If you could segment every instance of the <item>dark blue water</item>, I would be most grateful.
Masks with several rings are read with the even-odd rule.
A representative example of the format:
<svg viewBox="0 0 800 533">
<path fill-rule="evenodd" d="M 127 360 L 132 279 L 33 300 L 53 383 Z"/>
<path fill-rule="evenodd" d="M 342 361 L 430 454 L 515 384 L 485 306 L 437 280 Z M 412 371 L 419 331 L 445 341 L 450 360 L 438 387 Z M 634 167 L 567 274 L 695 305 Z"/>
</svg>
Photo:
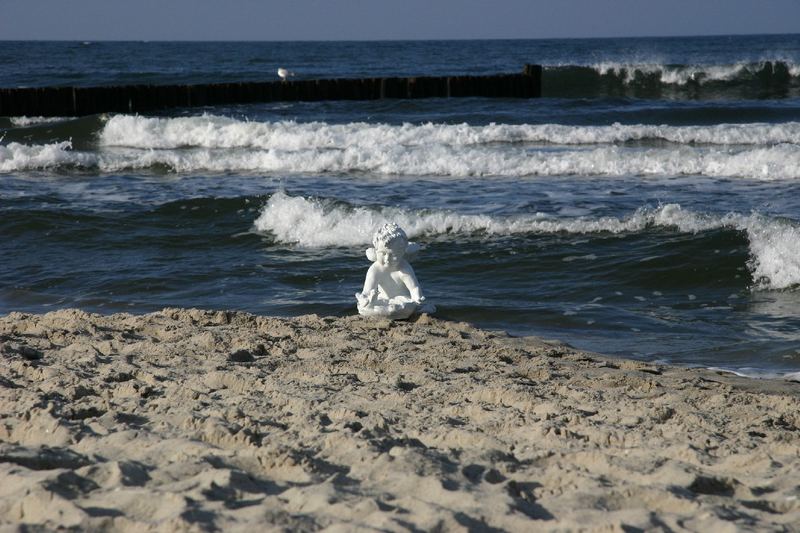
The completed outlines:
<svg viewBox="0 0 800 533">
<path fill-rule="evenodd" d="M 368 265 L 364 252 L 377 225 L 396 220 L 424 248 L 413 264 L 424 289 L 444 317 L 488 327 L 561 339 L 579 347 L 630 357 L 733 369 L 750 374 L 793 373 L 800 369 L 800 35 L 657 39 L 341 43 L 0 43 L 0 86 L 23 86 L 219 82 L 275 79 L 278 66 L 290 68 L 301 78 L 518 72 L 526 62 L 545 64 L 542 99 L 446 99 L 262 104 L 175 110 L 147 116 L 105 115 L 44 120 L 33 117 L 0 117 L 0 311 L 42 311 L 71 306 L 102 312 L 146 312 L 169 306 L 238 309 L 267 314 L 351 314 Z"/>
</svg>

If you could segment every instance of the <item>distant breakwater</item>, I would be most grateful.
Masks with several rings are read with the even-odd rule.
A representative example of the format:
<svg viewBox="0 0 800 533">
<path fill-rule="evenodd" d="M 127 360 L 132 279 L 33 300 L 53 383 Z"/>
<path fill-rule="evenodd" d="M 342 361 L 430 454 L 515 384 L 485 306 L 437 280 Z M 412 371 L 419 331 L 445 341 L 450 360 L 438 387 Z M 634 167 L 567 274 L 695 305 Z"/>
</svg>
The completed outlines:
<svg viewBox="0 0 800 533">
<path fill-rule="evenodd" d="M 5 88 L 0 89 L 0 116 L 80 116 L 106 112 L 136 113 L 172 108 L 287 101 L 359 100 L 465 97 L 514 98 L 535 98 L 541 96 L 542 66 L 527 64 L 521 74 L 500 74 L 483 76 L 411 77 L 405 78 L 397 77 L 350 79 L 327 79 L 181 85 L 130 85 L 120 86 Z"/>
</svg>

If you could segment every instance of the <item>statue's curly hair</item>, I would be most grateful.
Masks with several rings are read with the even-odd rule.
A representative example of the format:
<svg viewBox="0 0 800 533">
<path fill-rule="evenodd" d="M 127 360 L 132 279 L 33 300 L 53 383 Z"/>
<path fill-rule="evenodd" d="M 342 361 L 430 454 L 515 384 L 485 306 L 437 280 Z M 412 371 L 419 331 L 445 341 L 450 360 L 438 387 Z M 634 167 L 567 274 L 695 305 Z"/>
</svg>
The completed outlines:
<svg viewBox="0 0 800 533">
<path fill-rule="evenodd" d="M 408 247 L 408 237 L 404 230 L 395 223 L 387 223 L 378 229 L 373 238 L 372 244 L 376 249 L 381 247 L 388 248 L 395 248 L 396 244 L 400 244 L 403 251 Z"/>
</svg>

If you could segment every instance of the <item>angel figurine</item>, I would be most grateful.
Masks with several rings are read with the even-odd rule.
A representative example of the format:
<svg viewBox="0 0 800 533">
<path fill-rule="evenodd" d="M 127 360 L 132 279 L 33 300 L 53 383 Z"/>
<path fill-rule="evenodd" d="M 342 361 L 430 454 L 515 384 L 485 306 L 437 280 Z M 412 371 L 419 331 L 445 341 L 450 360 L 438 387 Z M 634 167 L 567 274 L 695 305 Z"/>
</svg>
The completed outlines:
<svg viewBox="0 0 800 533">
<path fill-rule="evenodd" d="M 394 320 L 407 318 L 417 311 L 424 313 L 433 313 L 436 307 L 426 301 L 414 272 L 406 257 L 417 252 L 420 247 L 415 243 L 409 243 L 406 233 L 396 223 L 386 223 L 373 236 L 373 247 L 366 249 L 367 258 L 373 262 L 367 272 L 363 290 L 355 294 L 358 312 L 363 316 L 388 318 Z"/>
</svg>

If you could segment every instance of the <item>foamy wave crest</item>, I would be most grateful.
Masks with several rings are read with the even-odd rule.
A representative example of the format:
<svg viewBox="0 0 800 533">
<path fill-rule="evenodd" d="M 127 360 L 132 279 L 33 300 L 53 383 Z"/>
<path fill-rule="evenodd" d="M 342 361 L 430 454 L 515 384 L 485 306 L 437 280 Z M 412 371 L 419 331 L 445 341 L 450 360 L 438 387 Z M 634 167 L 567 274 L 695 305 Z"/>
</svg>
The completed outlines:
<svg viewBox="0 0 800 533">
<path fill-rule="evenodd" d="M 31 117 L 25 116 L 20 116 L 18 117 L 10 117 L 10 121 L 13 126 L 24 127 L 41 124 L 60 122 L 68 119 L 68 117 L 49 117 L 35 116 Z"/>
<path fill-rule="evenodd" d="M 76 166 L 91 167 L 96 166 L 97 162 L 96 158 L 90 154 L 78 153 L 71 151 L 71 143 L 67 141 L 43 145 L 28 145 L 17 143 L 10 143 L 4 146 L 0 144 L 0 172 L 5 172 L 56 168 L 62 166 Z"/>
<path fill-rule="evenodd" d="M 794 222 L 773 219 L 755 214 L 747 215 L 731 213 L 722 216 L 692 212 L 676 204 L 668 204 L 655 208 L 641 208 L 627 218 L 601 217 L 555 218 L 541 213 L 508 217 L 463 214 L 447 211 L 416 211 L 390 207 L 354 207 L 329 200 L 294 197 L 278 191 L 269 200 L 254 223 L 255 231 L 272 233 L 279 242 L 312 248 L 335 246 L 358 246 L 368 244 L 376 228 L 387 222 L 397 222 L 411 237 L 453 235 L 460 236 L 479 234 L 503 236 L 522 234 L 551 234 L 634 233 L 657 227 L 674 229 L 684 233 L 694 233 L 716 229 L 727 228 L 745 233 L 750 241 L 750 268 L 757 287 L 767 289 L 786 289 L 800 284 L 800 227 Z"/>
<path fill-rule="evenodd" d="M 400 125 L 356 123 L 342 124 L 279 122 L 250 122 L 215 116 L 159 118 L 119 115 L 111 117 L 100 134 L 101 146 L 134 150 L 129 158 L 102 156 L 99 166 L 108 171 L 159 165 L 181 172 L 196 170 L 282 172 L 290 173 L 363 172 L 396 175 L 482 176 L 573 175 L 648 175 L 656 174 L 800 178 L 800 144 L 800 123 L 676 127 L 616 124 L 609 126 L 518 125 L 496 124 L 481 126 L 432 124 Z M 608 144 L 643 139 L 656 139 L 685 145 L 708 144 L 710 149 L 687 146 L 682 151 L 657 148 L 634 151 Z M 523 143 L 571 145 L 599 145 L 590 150 L 570 151 L 537 150 Z M 712 145 L 753 146 L 745 149 L 716 148 Z"/>
<path fill-rule="evenodd" d="M 740 229 L 747 232 L 750 243 L 751 260 L 749 265 L 756 283 L 759 287 L 771 289 L 786 289 L 800 284 L 800 227 L 783 221 L 767 220 L 759 217 L 754 220 L 751 216 L 744 224 L 740 224 Z"/>
<path fill-rule="evenodd" d="M 557 176 L 566 175 L 607 176 L 698 175 L 720 177 L 736 176 L 759 179 L 800 179 L 800 145 L 784 145 L 740 151 L 683 149 L 679 150 L 654 149 L 630 150 L 618 147 L 602 147 L 589 150 L 536 151 L 526 150 L 499 150 L 489 147 L 456 149 L 439 145 L 411 147 L 374 145 L 336 150 L 309 149 L 294 151 L 233 149 L 229 150 L 204 149 L 124 152 L 100 155 L 98 165 L 101 170 L 112 171 L 163 166 L 178 172 L 189 172 L 201 170 L 220 172 L 235 171 L 274 173 L 340 173 L 361 172 L 385 175 L 465 177 L 480 176 Z"/>
<path fill-rule="evenodd" d="M 537 149 L 514 147 L 499 148 L 491 145 L 472 147 L 456 147 L 439 144 L 412 146 L 393 144 L 381 145 L 376 143 L 339 149 L 305 148 L 294 150 L 235 148 L 136 149 L 132 148 L 105 148 L 98 151 L 72 151 L 69 141 L 44 145 L 28 145 L 13 143 L 0 147 L 0 172 L 73 167 L 112 172 L 154 168 L 183 173 L 196 172 L 255 172 L 271 174 L 314 173 L 366 173 L 383 175 L 464 177 L 481 176 L 609 176 L 614 177 L 694 175 L 720 177 L 739 177 L 768 180 L 800 178 L 800 145 L 786 144 L 748 149 L 683 147 L 676 149 L 603 146 L 590 149 Z"/>
<path fill-rule="evenodd" d="M 251 148 L 292 152 L 315 149 L 326 150 L 367 149 L 377 147 L 406 147 L 429 146 L 463 147 L 505 143 L 529 143 L 575 145 L 607 144 L 652 139 L 682 144 L 767 145 L 800 142 L 800 123 L 770 124 L 727 124 L 711 126 L 623 125 L 617 123 L 609 126 L 570 126 L 553 124 L 533 125 L 492 124 L 483 126 L 432 124 L 414 125 L 410 124 L 396 125 L 363 123 L 331 124 L 318 122 L 300 123 L 292 121 L 252 122 L 211 115 L 173 118 L 154 118 L 116 114 L 110 118 L 101 131 L 99 139 L 102 146 L 126 147 L 143 149 L 214 148 Z"/>
<path fill-rule="evenodd" d="M 800 66 L 791 61 L 781 60 L 775 61 L 765 60 L 752 62 L 741 62 L 724 65 L 668 65 L 657 63 L 628 63 L 606 62 L 599 63 L 591 66 L 601 75 L 612 75 L 627 83 L 633 83 L 644 77 L 655 77 L 663 84 L 683 86 L 689 83 L 705 84 L 711 82 L 742 80 L 749 80 L 755 78 L 764 73 L 771 73 L 784 69 L 787 76 L 796 77 L 800 76 Z"/>
<path fill-rule="evenodd" d="M 610 217 L 593 220 L 579 219 L 573 221 L 553 220 L 542 214 L 512 218 L 493 217 L 488 215 L 472 215 L 443 211 L 411 211 L 389 207 L 353 207 L 326 200 L 290 196 L 282 192 L 276 192 L 269 200 L 254 223 L 256 231 L 273 233 L 278 241 L 308 247 L 343 246 L 355 246 L 369 243 L 376 229 L 387 222 L 394 222 L 402 226 L 409 236 L 457 234 L 466 235 L 480 233 L 492 235 L 508 235 L 530 233 L 553 233 L 563 231 L 575 233 L 607 231 L 617 233 L 641 229 L 647 224 L 646 217 L 638 216 L 626 221 Z"/>
</svg>

